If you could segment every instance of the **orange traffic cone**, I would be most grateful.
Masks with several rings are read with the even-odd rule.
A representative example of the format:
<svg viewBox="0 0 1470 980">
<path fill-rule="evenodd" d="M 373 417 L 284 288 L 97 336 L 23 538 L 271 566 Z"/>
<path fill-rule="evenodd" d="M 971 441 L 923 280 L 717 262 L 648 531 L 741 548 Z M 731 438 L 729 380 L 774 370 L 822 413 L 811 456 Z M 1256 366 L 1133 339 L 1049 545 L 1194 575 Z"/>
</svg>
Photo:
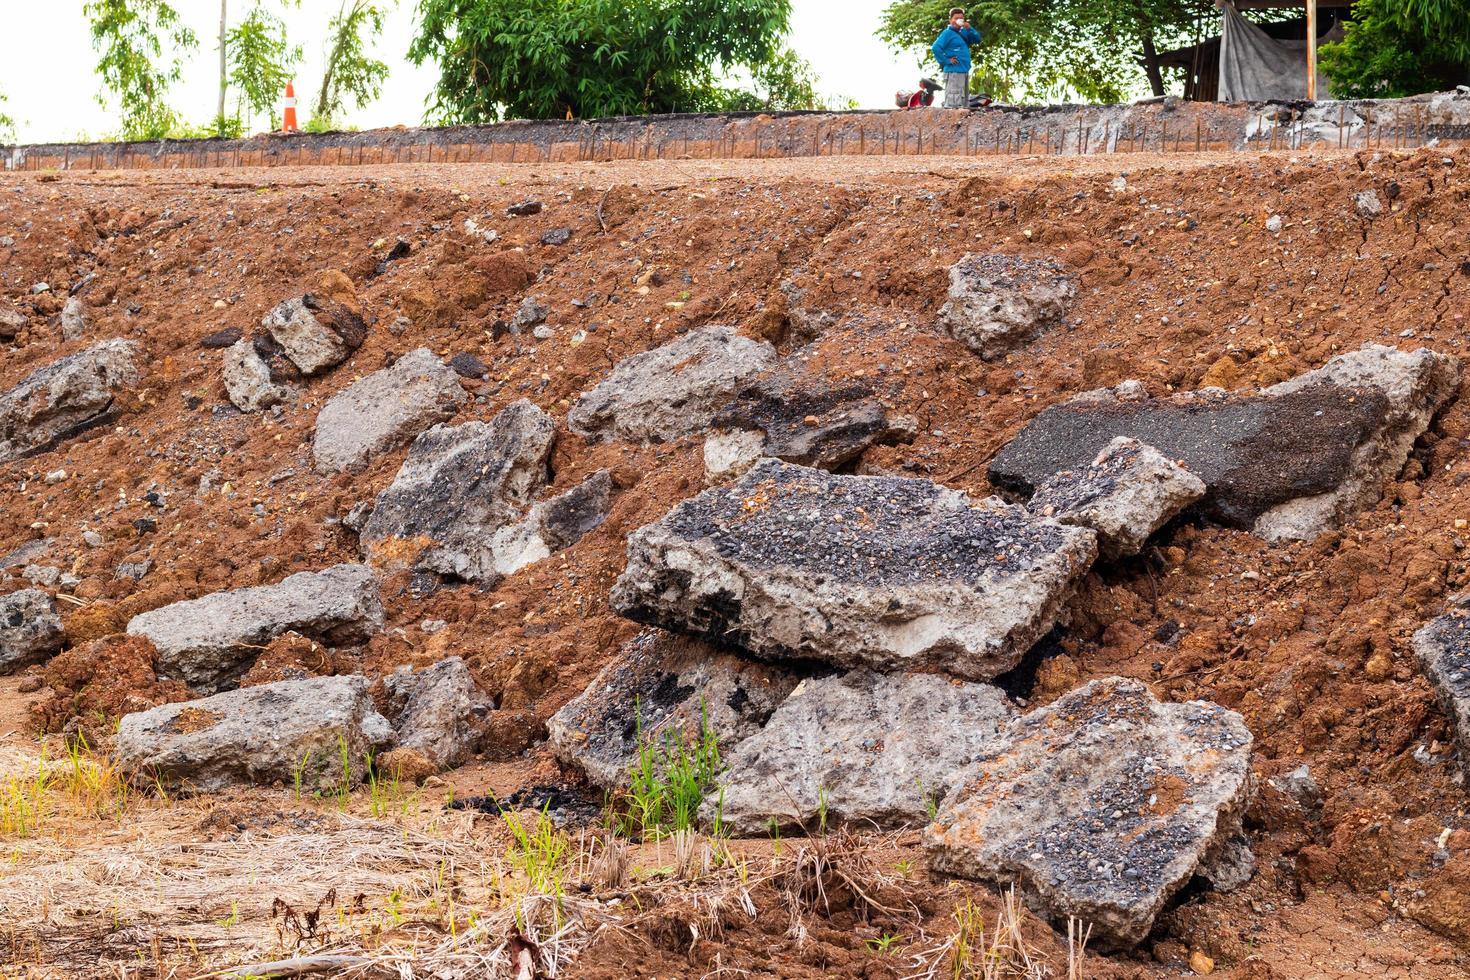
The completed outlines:
<svg viewBox="0 0 1470 980">
<path fill-rule="evenodd" d="M 288 81 L 285 90 L 282 132 L 287 133 L 297 132 L 298 128 L 296 108 L 297 103 L 292 82 Z"/>
</svg>

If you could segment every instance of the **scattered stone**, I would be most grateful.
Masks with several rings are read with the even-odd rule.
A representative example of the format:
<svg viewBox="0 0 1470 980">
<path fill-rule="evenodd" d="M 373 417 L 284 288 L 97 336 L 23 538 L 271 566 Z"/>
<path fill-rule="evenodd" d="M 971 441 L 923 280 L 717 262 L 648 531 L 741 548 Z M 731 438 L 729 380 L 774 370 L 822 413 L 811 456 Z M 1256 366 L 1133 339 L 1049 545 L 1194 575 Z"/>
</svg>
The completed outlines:
<svg viewBox="0 0 1470 980">
<path fill-rule="evenodd" d="M 362 565 L 340 564 L 321 571 L 296 573 L 273 585 L 237 589 L 174 603 L 133 617 L 127 624 L 127 633 L 149 638 L 158 650 L 158 673 L 164 678 L 182 680 L 195 690 L 214 691 L 230 685 L 249 669 L 259 655 L 264 644 L 289 630 L 330 646 L 363 643 L 383 627 L 383 611 L 379 601 L 377 574 Z"/>
<path fill-rule="evenodd" d="M 79 296 L 70 296 L 65 302 L 60 317 L 61 332 L 63 341 L 68 342 L 77 340 L 84 336 L 88 325 L 84 303 Z"/>
<path fill-rule="evenodd" d="M 370 516 L 363 524 L 359 539 L 365 555 L 379 554 L 407 561 L 413 567 L 462 580 L 498 582 L 493 537 L 497 530 L 519 523 L 547 480 L 547 464 L 555 433 L 555 421 L 525 399 L 508 406 L 489 423 L 469 422 L 455 427 L 437 425 L 416 438 L 393 483 L 378 496 Z"/>
<path fill-rule="evenodd" d="M 370 374 L 333 396 L 318 413 L 312 449 L 319 473 L 361 470 L 372 457 L 406 444 L 430 426 L 449 419 L 468 396 L 455 373 L 426 348 L 419 348 L 399 358 L 392 366 Z"/>
<path fill-rule="evenodd" d="M 360 313 L 345 304 L 308 293 L 302 297 L 289 299 L 277 305 L 262 319 L 261 324 L 281 347 L 286 358 L 305 375 L 313 375 L 341 363 L 366 340 L 367 328 Z"/>
<path fill-rule="evenodd" d="M 1205 483 L 1168 459 L 1152 447 L 1124 436 L 1112 440 L 1087 469 L 1079 471 L 1061 470 L 1042 484 L 1027 506 L 1032 513 L 1071 525 L 1087 527 L 1097 532 L 1100 552 L 1111 560 L 1138 554 L 1147 538 L 1180 512 L 1206 495 Z"/>
<path fill-rule="evenodd" d="M 797 682 L 797 676 L 784 668 L 758 663 L 694 639 L 658 630 L 645 630 L 628 642 L 582 693 L 557 712 L 547 723 L 551 748 L 562 762 L 579 767 L 593 784 L 610 789 L 625 787 L 642 743 L 661 746 L 669 739 L 690 746 L 697 744 L 707 730 L 715 736 L 722 752 L 757 732 Z"/>
<path fill-rule="evenodd" d="M 773 365 L 776 355 L 771 345 L 741 337 L 731 327 L 709 326 L 689 333 L 652 350 L 622 360 L 605 380 L 580 396 L 567 416 L 570 430 L 593 438 L 656 442 L 669 441 L 708 428 L 717 411 L 729 401 L 741 383 Z"/>
<path fill-rule="evenodd" d="M 0 674 L 12 673 L 19 668 L 43 661 L 61 650 L 65 637 L 61 620 L 57 614 L 55 603 L 47 593 L 34 589 L 27 589 L 0 596 Z"/>
<path fill-rule="evenodd" d="M 28 324 L 28 319 L 8 302 L 0 302 L 0 340 L 9 341 L 14 339 Z"/>
<path fill-rule="evenodd" d="M 572 230 L 566 227 L 561 227 L 549 230 L 541 236 L 541 244 L 551 246 L 560 246 L 565 244 L 571 238 Z"/>
<path fill-rule="evenodd" d="M 115 579 L 130 579 L 134 581 L 141 581 L 152 569 L 154 562 L 150 559 L 143 559 L 138 561 L 122 562 L 115 568 Z"/>
<path fill-rule="evenodd" d="M 288 680 L 218 694 L 194 701 L 171 703 L 122 717 L 115 742 L 119 766 L 175 791 L 216 792 L 238 783 L 294 785 L 298 777 L 303 791 L 331 791 L 342 785 L 344 750 L 348 761 L 347 777 L 352 783 L 363 779 L 369 754 L 390 740 L 390 724 L 374 708 L 367 678 L 351 675 Z"/>
<path fill-rule="evenodd" d="M 538 340 L 548 340 L 555 336 L 555 330 L 549 326 L 543 324 L 535 327 L 532 331 L 532 336 Z"/>
<path fill-rule="evenodd" d="M 1115 677 L 1094 681 L 1013 723 L 1008 741 L 982 755 L 959 787 L 950 794 L 925 836 L 932 869 L 1020 890 L 1031 907 L 1058 924 L 1073 915 L 1092 925 L 1101 946 L 1129 947 L 1145 937 L 1165 903 L 1238 834 L 1250 791 L 1251 735 L 1238 714 L 1209 702 L 1159 703 L 1139 681 Z"/>
<path fill-rule="evenodd" d="M 104 537 L 98 532 L 94 530 L 88 530 L 83 532 L 83 541 L 88 547 L 95 548 L 102 547 L 105 543 Z"/>
<path fill-rule="evenodd" d="M 886 829 L 925 822 L 930 811 L 963 777 L 972 761 L 1002 744 L 1014 712 L 1002 692 L 989 684 L 957 683 L 932 674 L 883 675 L 865 669 L 803 682 L 778 706 L 763 729 L 723 753 L 727 768 L 721 779 L 723 823 L 738 835 L 765 835 L 773 822 L 782 829 L 800 827 L 815 834 L 823 806 L 829 823 L 843 821 Z M 712 820 L 714 808 L 706 805 L 705 820 Z"/>
<path fill-rule="evenodd" d="M 1353 200 L 1354 208 L 1360 217 L 1370 220 L 1376 219 L 1384 212 L 1384 206 L 1376 190 L 1369 189 L 1353 194 Z"/>
<path fill-rule="evenodd" d="M 917 433 L 917 421 L 910 416 L 894 414 L 873 394 L 872 386 L 856 380 L 834 381 L 805 367 L 797 354 L 741 386 L 734 398 L 711 419 L 716 431 L 705 442 L 706 473 L 712 478 L 739 474 L 764 455 L 789 462 L 835 470 L 857 459 L 869 446 L 911 441 Z"/>
<path fill-rule="evenodd" d="M 55 485 L 65 481 L 68 475 L 66 469 L 58 469 L 45 474 L 43 481 L 46 485 Z"/>
<path fill-rule="evenodd" d="M 32 295 L 38 295 L 52 291 L 49 283 L 42 281 L 38 281 L 29 288 Z"/>
<path fill-rule="evenodd" d="M 1462 760 L 1470 762 L 1470 619 L 1470 592 L 1451 597 L 1449 611 L 1431 621 L 1414 634 L 1412 646 L 1423 672 L 1435 690 L 1452 724 Z"/>
<path fill-rule="evenodd" d="M 199 346 L 206 349 L 228 349 L 240 341 L 243 335 L 241 329 L 236 326 L 231 326 L 212 333 L 199 340 Z"/>
<path fill-rule="evenodd" d="M 275 383 L 269 367 L 250 339 L 241 339 L 228 348 L 223 355 L 223 379 L 229 399 L 234 406 L 244 412 L 261 411 L 289 399 L 293 391 L 287 386 Z"/>
<path fill-rule="evenodd" d="M 507 215 L 520 217 L 533 216 L 540 213 L 543 209 L 543 204 L 541 201 L 532 199 L 509 206 L 506 210 Z"/>
<path fill-rule="evenodd" d="M 600 470 L 577 486 L 559 495 L 533 505 L 521 521 L 497 530 L 490 541 L 495 574 L 505 576 L 570 546 L 603 523 L 611 506 L 612 481 L 609 470 Z"/>
<path fill-rule="evenodd" d="M 527 296 L 518 307 L 509 324 L 509 328 L 512 333 L 517 335 L 532 330 L 542 324 L 550 314 L 550 308 L 534 296 Z"/>
<path fill-rule="evenodd" d="M 1280 214 L 1275 214 L 1268 217 L 1265 223 L 1265 227 L 1267 231 L 1273 234 L 1279 233 L 1283 227 L 1283 220 Z"/>
<path fill-rule="evenodd" d="M 629 537 L 627 569 L 611 591 L 612 608 L 633 620 L 735 644 L 763 657 L 812 658 L 847 667 L 948 672 L 967 679 L 985 680 L 1014 667 L 1028 648 L 1051 628 L 1065 599 L 1097 554 L 1094 533 L 1044 520 L 996 500 L 978 501 L 925 480 L 840 475 L 765 459 L 735 483 L 705 491 Z"/>
<path fill-rule="evenodd" d="M 947 301 L 938 314 L 941 328 L 985 359 L 995 358 L 1025 344 L 1061 320 L 1076 296 L 1077 280 L 1051 259 L 1031 260 L 1008 254 L 966 255 L 950 269 L 950 285 Z"/>
<path fill-rule="evenodd" d="M 0 394 L 0 462 L 6 462 L 47 449 L 91 427 L 112 420 L 115 397 L 119 391 L 134 387 L 140 378 L 136 364 L 137 346 L 129 341 L 115 339 L 102 342 L 36 370 L 11 389 Z"/>
<path fill-rule="evenodd" d="M 1007 492 L 1027 496 L 1058 471 L 1083 468 L 1116 437 L 1126 436 L 1155 447 L 1202 479 L 1208 491 L 1199 505 L 1206 515 L 1229 526 L 1249 529 L 1270 541 L 1312 538 L 1379 496 L 1383 482 L 1399 472 L 1414 442 L 1459 386 L 1460 360 L 1423 349 L 1411 353 L 1369 344 L 1362 349 L 1333 358 L 1326 366 L 1250 395 L 1205 389 L 1156 400 L 1140 394 L 1135 385 L 1090 392 L 1044 410 L 998 453 L 988 468 L 991 483 Z"/>
<path fill-rule="evenodd" d="M 476 380 L 483 379 L 488 373 L 488 369 L 482 360 L 475 354 L 468 352 L 462 352 L 454 355 L 448 362 L 450 368 L 459 376 Z"/>
<path fill-rule="evenodd" d="M 394 731 L 394 748 L 417 751 L 439 771 L 461 764 L 471 757 L 484 737 L 486 725 L 493 705 L 476 683 L 462 657 L 451 657 L 416 673 L 406 666 L 400 667 L 383 681 L 387 699 L 387 715 Z"/>
</svg>

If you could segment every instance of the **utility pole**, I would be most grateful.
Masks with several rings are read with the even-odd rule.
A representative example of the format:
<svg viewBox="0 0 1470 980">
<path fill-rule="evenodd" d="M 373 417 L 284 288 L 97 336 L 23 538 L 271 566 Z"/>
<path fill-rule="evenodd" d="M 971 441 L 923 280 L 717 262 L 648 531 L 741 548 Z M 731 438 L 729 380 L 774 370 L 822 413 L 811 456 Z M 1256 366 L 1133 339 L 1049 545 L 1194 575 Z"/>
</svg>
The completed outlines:
<svg viewBox="0 0 1470 980">
<path fill-rule="evenodd" d="M 220 0 L 220 19 L 218 45 L 219 55 L 219 87 L 216 125 L 222 126 L 225 115 L 225 109 L 227 86 L 227 54 L 226 50 L 227 28 L 227 6 L 228 0 Z"/>
<path fill-rule="evenodd" d="M 1307 99 L 1314 102 L 1317 98 L 1317 0 L 1305 0 L 1307 25 L 1307 48 Z"/>
</svg>

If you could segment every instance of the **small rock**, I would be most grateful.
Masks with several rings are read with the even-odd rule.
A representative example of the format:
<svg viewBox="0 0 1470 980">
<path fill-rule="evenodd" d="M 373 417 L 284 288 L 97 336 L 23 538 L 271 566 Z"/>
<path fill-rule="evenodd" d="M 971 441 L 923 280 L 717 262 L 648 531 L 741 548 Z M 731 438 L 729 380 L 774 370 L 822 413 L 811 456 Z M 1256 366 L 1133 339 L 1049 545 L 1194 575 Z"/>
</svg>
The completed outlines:
<svg viewBox="0 0 1470 980">
<path fill-rule="evenodd" d="M 244 412 L 257 412 L 286 401 L 291 397 L 292 389 L 274 382 L 269 367 L 250 340 L 241 339 L 227 349 L 223 356 L 223 379 L 229 399 L 234 406 Z"/>
<path fill-rule="evenodd" d="M 572 230 L 566 227 L 561 227 L 549 230 L 541 236 L 541 243 L 550 246 L 558 246 L 563 245 L 571 238 Z"/>
<path fill-rule="evenodd" d="M 1077 280 L 1050 259 L 1032 260 L 1006 254 L 966 255 L 950 269 L 949 295 L 938 316 L 941 328 L 985 359 L 998 357 L 1033 339 L 1062 319 L 1076 297 Z"/>
<path fill-rule="evenodd" d="M 1205 483 L 1151 447 L 1123 436 L 1111 441 L 1087 469 L 1080 471 L 1060 471 L 1042 484 L 1027 506 L 1032 513 L 1097 531 L 1101 554 L 1113 560 L 1138 554 L 1147 538 L 1186 507 L 1205 496 Z"/>
<path fill-rule="evenodd" d="M 89 547 L 95 548 L 102 547 L 106 541 L 101 534 L 94 530 L 86 530 L 82 535 L 84 543 Z"/>
<path fill-rule="evenodd" d="M 305 375 L 313 375 L 341 363 L 366 340 L 367 328 L 360 314 L 354 309 L 340 302 L 310 294 L 280 302 L 262 319 L 261 324 L 282 349 L 285 357 Z"/>
<path fill-rule="evenodd" d="M 206 349 L 226 349 L 232 347 L 242 339 L 242 332 L 239 327 L 233 326 L 211 333 L 200 340 L 199 346 Z"/>
<path fill-rule="evenodd" d="M 84 336 L 88 326 L 85 307 L 81 298 L 77 296 L 70 296 L 65 302 L 60 317 L 61 332 L 63 341 L 68 342 L 77 340 Z"/>
<path fill-rule="evenodd" d="M 1280 232 L 1283 227 L 1283 218 L 1279 215 L 1272 215 L 1266 220 L 1265 227 L 1267 231 L 1274 234 Z"/>
<path fill-rule="evenodd" d="M 28 319 L 8 302 L 0 302 L 0 340 L 9 341 L 14 339 L 28 324 Z"/>
<path fill-rule="evenodd" d="M 1370 220 L 1376 219 L 1384 212 L 1384 206 L 1376 190 L 1369 189 L 1355 193 L 1353 197 L 1354 208 L 1360 217 Z"/>
<path fill-rule="evenodd" d="M 1418 630 L 1413 636 L 1412 647 L 1422 670 L 1438 697 L 1451 722 L 1462 759 L 1470 759 L 1470 594 L 1463 593 L 1450 598 L 1448 611 Z"/>
<path fill-rule="evenodd" d="M 533 328 L 532 334 L 535 339 L 542 340 L 546 340 L 555 336 L 555 330 L 552 328 L 543 324 Z"/>
<path fill-rule="evenodd" d="M 511 332 L 515 334 L 521 334 L 542 324 L 551 312 L 549 307 L 533 296 L 527 296 L 518 307 L 509 324 Z"/>
<path fill-rule="evenodd" d="M 44 480 L 45 485 L 55 485 L 65 481 L 68 475 L 66 469 L 59 469 L 45 473 Z"/>
<path fill-rule="evenodd" d="M 417 751 L 432 764 L 436 772 L 461 764 L 471 758 L 483 737 L 493 704 L 476 683 L 462 658 L 451 657 L 416 673 L 406 666 L 400 667 L 383 680 L 387 703 L 386 713 L 394 732 L 394 748 Z"/>
<path fill-rule="evenodd" d="M 448 362 L 450 368 L 459 376 L 476 380 L 484 378 L 488 373 L 488 369 L 482 360 L 474 354 L 469 352 L 462 352 L 454 355 Z"/>
<path fill-rule="evenodd" d="M 541 201 L 532 199 L 509 206 L 506 210 L 507 215 L 520 217 L 533 216 L 540 213 L 543 209 L 543 204 Z"/>
</svg>

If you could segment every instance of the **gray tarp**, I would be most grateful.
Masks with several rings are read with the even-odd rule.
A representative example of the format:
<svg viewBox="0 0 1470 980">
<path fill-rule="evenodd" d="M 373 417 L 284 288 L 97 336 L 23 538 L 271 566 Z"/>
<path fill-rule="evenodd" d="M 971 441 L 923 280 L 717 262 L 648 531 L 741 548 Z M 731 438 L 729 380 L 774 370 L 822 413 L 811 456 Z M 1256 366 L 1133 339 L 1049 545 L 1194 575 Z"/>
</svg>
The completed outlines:
<svg viewBox="0 0 1470 980">
<path fill-rule="evenodd" d="M 1271 37 L 1246 19 L 1229 2 L 1222 5 L 1222 27 L 1219 66 L 1219 101 L 1301 100 L 1307 97 L 1305 41 L 1282 41 Z M 1328 81 L 1319 69 L 1316 96 L 1321 99 L 1329 98 Z M 1340 39 L 1340 28 L 1336 28 L 1319 39 L 1319 44 Z"/>
</svg>

